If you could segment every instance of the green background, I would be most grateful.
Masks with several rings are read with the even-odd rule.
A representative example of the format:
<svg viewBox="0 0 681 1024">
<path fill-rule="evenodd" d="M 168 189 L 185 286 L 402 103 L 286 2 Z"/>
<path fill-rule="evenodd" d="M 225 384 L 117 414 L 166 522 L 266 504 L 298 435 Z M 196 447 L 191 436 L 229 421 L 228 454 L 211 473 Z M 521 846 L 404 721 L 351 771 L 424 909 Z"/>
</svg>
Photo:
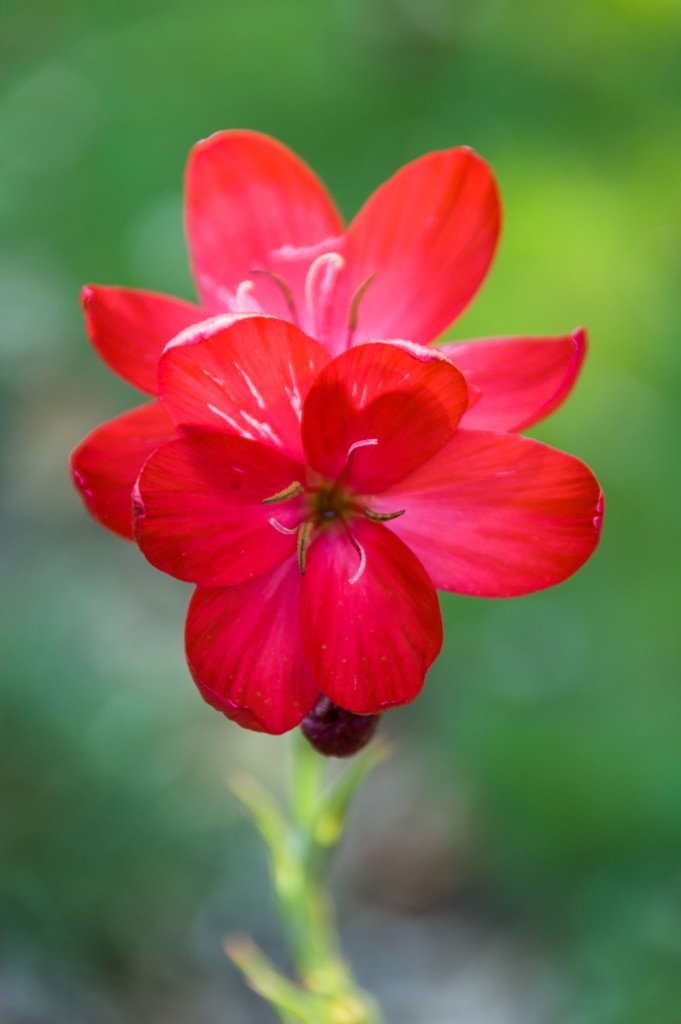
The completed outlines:
<svg viewBox="0 0 681 1024">
<path fill-rule="evenodd" d="M 506 210 L 502 241 L 492 274 L 450 337 L 561 333 L 584 323 L 592 346 L 581 380 L 567 405 L 533 432 L 590 463 L 608 497 L 599 553 L 576 577 L 554 591 L 503 603 L 444 597 L 447 643 L 419 701 L 384 721 L 396 752 L 363 797 L 336 882 L 351 955 L 389 1006 L 398 979 L 410 978 L 419 1012 L 392 1020 L 590 1024 L 677 1024 L 681 1017 L 681 697 L 679 685 L 679 352 L 681 245 L 681 8 L 676 0 L 480 0 L 463 4 L 444 0 L 161 0 L 87 3 L 80 0 L 0 0 L 0 624 L 0 1016 L 11 1024 L 59 1021 L 268 1021 L 221 955 L 220 936 L 245 928 L 279 956 L 262 855 L 223 787 L 229 770 L 245 766 L 276 785 L 286 741 L 246 735 L 200 702 L 184 666 L 181 634 L 188 589 L 154 572 L 134 550 L 88 519 L 67 479 L 68 450 L 92 427 L 137 401 L 97 360 L 83 335 L 77 292 L 85 281 L 150 288 L 192 297 L 182 230 L 182 171 L 191 144 L 220 128 L 249 127 L 273 134 L 302 155 L 322 175 L 347 217 L 402 163 L 432 149 L 469 144 L 493 164 Z M 509 993 L 501 1016 L 447 994 L 450 975 L 487 991 L 497 978 L 484 944 L 500 949 Z M 440 940 L 441 978 L 435 982 L 417 956 L 450 923 L 457 938 Z M 392 959 L 377 922 L 389 920 L 405 937 Z M 428 1011 L 439 983 L 446 1010 Z"/>
</svg>

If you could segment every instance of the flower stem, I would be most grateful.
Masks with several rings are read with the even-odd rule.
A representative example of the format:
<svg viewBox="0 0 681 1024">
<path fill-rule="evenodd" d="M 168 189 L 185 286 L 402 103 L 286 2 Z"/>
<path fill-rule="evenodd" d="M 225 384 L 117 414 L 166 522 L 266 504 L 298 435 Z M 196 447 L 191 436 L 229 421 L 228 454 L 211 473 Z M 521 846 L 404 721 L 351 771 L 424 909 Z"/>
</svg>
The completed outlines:
<svg viewBox="0 0 681 1024">
<path fill-rule="evenodd" d="M 342 836 L 350 802 L 362 781 L 387 753 L 387 745 L 376 742 L 352 760 L 350 767 L 330 786 L 325 786 L 325 759 L 319 756 L 298 732 L 292 738 L 290 821 L 285 818 L 275 800 L 253 779 L 241 775 L 232 781 L 231 789 L 252 816 L 267 845 L 277 904 L 300 985 L 293 983 L 280 974 L 251 940 L 240 937 L 226 942 L 228 954 L 245 975 L 251 987 L 271 1004 L 285 1024 L 302 1021 L 312 1024 L 380 1024 L 381 1015 L 373 999 L 358 987 L 342 954 L 336 933 L 333 906 L 324 881 L 331 852 Z"/>
</svg>

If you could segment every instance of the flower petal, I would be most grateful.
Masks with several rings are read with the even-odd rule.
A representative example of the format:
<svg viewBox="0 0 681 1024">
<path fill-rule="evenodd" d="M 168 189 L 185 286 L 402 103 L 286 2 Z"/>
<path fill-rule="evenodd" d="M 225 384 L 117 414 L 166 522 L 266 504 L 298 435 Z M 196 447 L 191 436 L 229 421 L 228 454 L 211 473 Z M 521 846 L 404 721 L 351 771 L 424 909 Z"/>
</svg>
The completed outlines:
<svg viewBox="0 0 681 1024">
<path fill-rule="evenodd" d="M 262 501 L 304 477 L 302 467 L 278 452 L 256 442 L 221 434 L 206 433 L 176 440 L 160 448 L 149 458 L 141 472 L 135 490 L 135 536 L 143 553 L 153 565 L 175 577 L 209 587 L 231 586 L 257 577 L 296 552 L 295 536 L 282 533 L 269 523 L 274 514 L 284 526 L 296 526 L 302 517 L 294 501 L 289 501 L 276 512 Z"/>
<path fill-rule="evenodd" d="M 88 337 L 104 362 L 125 380 L 149 394 L 157 395 L 157 365 L 164 347 L 179 332 L 206 316 L 199 306 L 171 297 L 146 291 L 123 288 L 88 285 L 82 289 L 81 298 Z"/>
<path fill-rule="evenodd" d="M 236 293 L 240 282 L 250 278 L 255 286 L 254 295 L 261 310 L 288 318 L 291 314 L 283 290 L 266 274 L 252 274 L 253 271 L 266 271 L 283 277 L 302 313 L 304 304 L 304 280 L 310 260 L 287 259 L 297 251 L 314 250 L 330 238 L 342 235 L 345 228 L 333 202 L 320 181 L 308 166 L 282 144 L 264 135 L 250 131 L 224 131 L 213 135 L 195 146 L 190 156 L 186 174 L 186 218 L 191 259 L 198 290 L 206 304 L 215 310 L 237 310 Z"/>
<path fill-rule="evenodd" d="M 579 329 L 568 336 L 538 338 L 499 338 L 469 343 L 451 343 L 439 347 L 462 372 L 468 385 L 480 393 L 480 399 L 467 410 L 463 424 L 468 429 L 518 431 L 526 428 L 549 415 L 564 401 L 575 383 L 586 354 L 587 343 L 585 330 Z"/>
<path fill-rule="evenodd" d="M 481 285 L 494 254 L 500 227 L 500 202 L 496 184 L 487 163 L 469 149 L 461 148 L 431 153 L 403 167 L 371 196 L 348 229 L 345 251 L 347 272 L 343 280 L 343 293 L 337 296 L 336 334 L 340 337 L 347 328 L 347 312 L 353 297 L 368 278 L 375 275 L 358 304 L 354 344 L 373 339 L 399 337 L 425 344 L 433 340 L 460 314 Z"/>
<path fill-rule="evenodd" d="M 267 317 L 245 317 L 224 328 L 222 318 L 218 317 L 193 328 L 167 348 L 160 362 L 159 376 L 162 399 L 177 426 L 187 431 L 206 430 L 226 432 L 268 444 L 299 460 L 303 458 L 300 431 L 302 405 L 313 381 L 330 359 L 318 343 L 287 322 Z"/>
<path fill-rule="evenodd" d="M 424 565 L 436 587 L 463 594 L 501 597 L 525 594 L 557 584 L 576 572 L 594 551 L 599 538 L 604 502 L 597 479 L 580 460 L 536 441 L 513 434 L 460 430 L 445 448 L 396 487 L 380 496 L 376 511 L 405 508 L 405 514 L 387 525 L 407 544 Z"/>
<path fill-rule="evenodd" d="M 323 370 L 310 390 L 304 405 L 302 424 L 303 443 L 310 464 L 329 479 L 336 479 L 344 469 L 343 481 L 358 492 L 380 491 L 399 480 L 445 445 L 452 436 L 466 408 L 468 397 L 464 377 L 439 351 L 405 342 L 379 343 L 357 346 L 340 355 Z"/>
<path fill-rule="evenodd" d="M 177 435 L 175 429 L 163 406 L 156 401 L 129 411 L 95 429 L 72 452 L 70 462 L 73 480 L 87 508 L 100 523 L 127 539 L 133 540 L 132 505 L 133 486 L 143 464 L 153 451 Z"/>
<path fill-rule="evenodd" d="M 286 562 L 254 581 L 225 589 L 197 588 L 189 606 L 185 635 L 187 659 L 191 673 L 204 699 L 212 706 L 245 728 L 279 734 L 296 727 L 316 703 L 320 694 L 303 653 L 299 625 L 300 574 L 295 560 Z"/>
<path fill-rule="evenodd" d="M 439 653 L 442 642 L 442 623 L 437 596 L 428 575 L 415 556 L 383 526 L 360 520 L 350 526 L 356 543 L 364 550 L 366 563 L 358 579 L 359 553 L 343 531 L 325 530 L 310 545 L 301 596 L 301 629 L 306 656 L 322 692 L 340 707 L 357 714 L 374 714 L 413 700 L 421 690 L 426 672 Z"/>
</svg>

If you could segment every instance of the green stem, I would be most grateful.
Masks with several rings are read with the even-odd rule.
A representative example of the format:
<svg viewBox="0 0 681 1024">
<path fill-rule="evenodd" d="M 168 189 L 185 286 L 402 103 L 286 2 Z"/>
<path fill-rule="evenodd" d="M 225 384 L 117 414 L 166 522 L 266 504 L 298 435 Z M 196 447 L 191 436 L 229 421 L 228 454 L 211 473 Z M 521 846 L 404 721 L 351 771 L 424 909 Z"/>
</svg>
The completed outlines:
<svg viewBox="0 0 681 1024">
<path fill-rule="evenodd" d="M 336 998 L 343 992 L 354 988 L 349 970 L 341 955 L 335 929 L 332 903 L 318 872 L 314 870 L 316 845 L 315 827 L 323 804 L 324 762 L 299 732 L 292 736 L 291 797 L 293 821 L 288 835 L 285 854 L 275 866 L 274 884 L 284 925 L 288 933 L 291 950 L 302 983 L 309 991 Z"/>
<path fill-rule="evenodd" d="M 291 736 L 291 770 L 291 800 L 293 816 L 297 825 L 304 829 L 309 827 L 318 813 L 324 775 L 324 765 L 323 760 L 307 741 L 299 730 L 295 730 Z"/>
<path fill-rule="evenodd" d="M 341 837 L 350 801 L 363 779 L 385 755 L 387 748 L 377 742 L 357 757 L 330 789 L 325 787 L 324 777 L 325 759 L 319 756 L 299 733 L 293 735 L 291 770 L 291 821 L 286 820 L 273 798 L 254 780 L 240 775 L 230 788 L 251 813 L 268 847 L 271 872 L 278 906 L 300 983 L 299 987 L 282 976 L 249 939 L 235 939 L 228 944 L 229 955 L 242 970 L 252 988 L 270 1002 L 284 1024 L 304 1021 L 308 1024 L 380 1024 L 380 1013 L 373 999 L 357 986 L 341 953 L 335 927 L 333 906 L 324 881 L 331 851 Z"/>
</svg>

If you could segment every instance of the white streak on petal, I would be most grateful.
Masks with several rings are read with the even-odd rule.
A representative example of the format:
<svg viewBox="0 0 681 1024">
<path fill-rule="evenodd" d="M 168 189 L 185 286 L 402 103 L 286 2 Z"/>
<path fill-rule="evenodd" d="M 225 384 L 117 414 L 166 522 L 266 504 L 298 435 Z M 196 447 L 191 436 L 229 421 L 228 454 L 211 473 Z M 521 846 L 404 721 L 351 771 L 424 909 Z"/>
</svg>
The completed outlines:
<svg viewBox="0 0 681 1024">
<path fill-rule="evenodd" d="M 299 421 L 302 419 L 302 398 L 296 382 L 294 365 L 289 362 L 289 368 L 291 380 L 291 386 L 286 388 L 291 404 L 293 410 Z"/>
<path fill-rule="evenodd" d="M 208 402 L 207 408 L 215 415 L 226 422 L 230 427 L 244 437 L 254 440 L 256 439 L 252 434 L 247 431 L 235 420 L 222 410 Z"/>
<path fill-rule="evenodd" d="M 241 416 L 251 427 L 259 433 L 261 437 L 277 445 L 281 445 L 282 441 L 269 424 L 258 420 L 243 410 L 241 410 Z"/>
<path fill-rule="evenodd" d="M 241 375 L 252 396 L 256 401 L 260 409 L 265 409 L 266 405 L 264 400 L 256 388 L 251 379 L 244 369 L 237 364 L 235 367 Z"/>
<path fill-rule="evenodd" d="M 333 250 L 338 250 L 342 245 L 344 241 L 344 236 L 333 236 L 322 240 L 318 243 L 309 246 L 299 247 L 287 244 L 271 252 L 271 256 L 277 258 L 288 261 L 301 260 L 313 260 L 320 255 Z"/>
<path fill-rule="evenodd" d="M 202 369 L 202 373 L 210 380 L 215 384 L 222 388 L 225 386 L 225 382 L 223 378 L 215 375 L 206 369 Z"/>
</svg>

